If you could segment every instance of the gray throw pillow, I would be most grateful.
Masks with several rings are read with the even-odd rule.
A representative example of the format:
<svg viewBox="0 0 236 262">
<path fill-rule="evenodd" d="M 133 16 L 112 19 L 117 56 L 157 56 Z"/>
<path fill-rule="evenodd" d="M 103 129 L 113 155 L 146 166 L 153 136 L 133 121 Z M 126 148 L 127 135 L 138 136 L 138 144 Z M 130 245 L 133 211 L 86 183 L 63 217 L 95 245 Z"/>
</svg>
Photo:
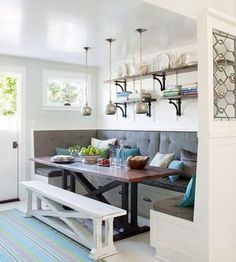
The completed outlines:
<svg viewBox="0 0 236 262">
<path fill-rule="evenodd" d="M 181 149 L 181 161 L 182 161 L 184 165 L 183 169 L 184 173 L 182 176 L 187 178 L 191 178 L 192 176 L 196 174 L 197 160 L 197 154 L 186 150 Z"/>
</svg>

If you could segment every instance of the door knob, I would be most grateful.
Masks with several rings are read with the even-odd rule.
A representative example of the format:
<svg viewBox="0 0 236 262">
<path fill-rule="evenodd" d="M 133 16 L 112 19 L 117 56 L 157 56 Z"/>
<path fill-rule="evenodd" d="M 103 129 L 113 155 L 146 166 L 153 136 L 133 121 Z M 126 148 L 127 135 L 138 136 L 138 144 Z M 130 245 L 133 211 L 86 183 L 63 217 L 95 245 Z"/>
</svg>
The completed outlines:
<svg viewBox="0 0 236 262">
<path fill-rule="evenodd" d="M 18 147 L 18 142 L 17 141 L 13 141 L 13 149 L 19 148 Z"/>
</svg>

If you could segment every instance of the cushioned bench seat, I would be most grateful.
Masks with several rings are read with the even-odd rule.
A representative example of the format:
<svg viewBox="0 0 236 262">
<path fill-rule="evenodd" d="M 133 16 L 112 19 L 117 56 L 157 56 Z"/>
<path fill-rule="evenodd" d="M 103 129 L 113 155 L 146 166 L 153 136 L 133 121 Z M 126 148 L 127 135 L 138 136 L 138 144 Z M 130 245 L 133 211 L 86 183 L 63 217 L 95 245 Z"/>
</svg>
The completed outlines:
<svg viewBox="0 0 236 262">
<path fill-rule="evenodd" d="M 36 168 L 35 172 L 36 174 L 50 178 L 51 177 L 57 177 L 62 175 L 62 169 L 51 167 L 40 167 Z"/>
<path fill-rule="evenodd" d="M 182 198 L 182 196 L 177 196 L 179 197 L 176 197 L 164 200 L 158 201 L 153 205 L 153 209 L 156 211 L 168 214 L 174 216 L 184 219 L 188 220 L 193 221 L 193 217 L 194 209 L 193 207 L 183 207 L 185 208 L 176 207 L 176 206 L 180 201 Z"/>
<path fill-rule="evenodd" d="M 143 184 L 144 184 L 161 188 L 178 192 L 183 193 L 186 191 L 187 186 L 189 182 L 189 179 L 181 178 L 174 182 L 172 182 L 168 179 L 170 178 L 160 178 L 158 179 L 148 180 L 143 182 Z"/>
</svg>

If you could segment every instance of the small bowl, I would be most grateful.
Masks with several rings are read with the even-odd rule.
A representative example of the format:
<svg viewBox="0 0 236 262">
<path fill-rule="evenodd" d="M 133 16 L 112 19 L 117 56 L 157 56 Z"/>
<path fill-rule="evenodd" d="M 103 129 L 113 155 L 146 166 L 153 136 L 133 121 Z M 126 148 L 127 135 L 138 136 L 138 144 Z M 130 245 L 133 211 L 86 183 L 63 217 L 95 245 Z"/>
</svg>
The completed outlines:
<svg viewBox="0 0 236 262">
<path fill-rule="evenodd" d="M 142 157 L 142 159 L 138 159 L 137 157 L 132 157 L 134 158 L 129 158 L 127 161 L 128 167 L 132 169 L 144 169 L 148 162 L 149 158 L 150 157 Z"/>
</svg>

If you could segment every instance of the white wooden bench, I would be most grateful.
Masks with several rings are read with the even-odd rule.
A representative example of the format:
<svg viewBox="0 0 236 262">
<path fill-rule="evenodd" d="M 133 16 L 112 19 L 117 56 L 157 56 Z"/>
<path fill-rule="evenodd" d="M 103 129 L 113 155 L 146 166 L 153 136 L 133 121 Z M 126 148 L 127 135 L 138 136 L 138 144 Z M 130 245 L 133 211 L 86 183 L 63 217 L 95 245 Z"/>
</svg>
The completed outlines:
<svg viewBox="0 0 236 262">
<path fill-rule="evenodd" d="M 21 182 L 25 187 L 28 193 L 27 211 L 25 214 L 26 217 L 31 217 L 33 216 L 46 223 L 82 244 L 91 249 L 90 257 L 94 259 L 99 259 L 117 253 L 113 240 L 113 221 L 115 217 L 126 215 L 126 211 L 122 209 L 97 201 L 81 195 L 76 194 L 54 186 L 38 181 Z M 82 221 L 87 219 L 92 220 L 93 224 L 92 230 L 84 226 Z M 37 200 L 37 205 L 36 209 L 32 209 L 32 196 L 35 195 Z M 103 221 L 105 225 L 104 236 L 102 233 L 102 225 Z M 47 205 L 46 209 L 42 209 L 42 202 Z M 64 206 L 69 207 L 74 210 L 65 210 Z"/>
</svg>

